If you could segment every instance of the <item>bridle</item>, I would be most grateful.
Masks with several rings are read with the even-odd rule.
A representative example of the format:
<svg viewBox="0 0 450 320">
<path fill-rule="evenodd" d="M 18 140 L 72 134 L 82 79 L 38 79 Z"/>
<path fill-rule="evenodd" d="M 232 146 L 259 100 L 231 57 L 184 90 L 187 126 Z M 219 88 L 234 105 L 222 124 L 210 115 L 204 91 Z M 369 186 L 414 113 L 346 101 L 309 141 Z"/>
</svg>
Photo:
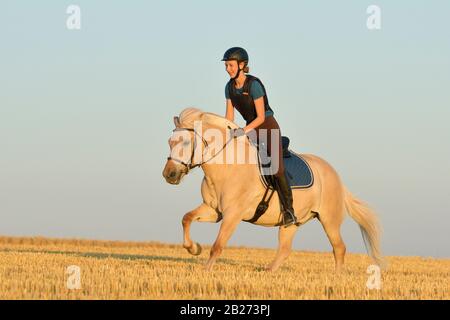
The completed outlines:
<svg viewBox="0 0 450 320">
<path fill-rule="evenodd" d="M 217 153 L 207 160 L 193 165 L 193 161 L 196 148 L 196 144 L 197 140 L 194 135 L 194 140 L 192 152 L 189 162 L 190 163 L 187 163 L 181 160 L 171 157 L 172 156 L 167 157 L 167 160 L 172 160 L 176 162 L 180 163 L 185 166 L 187 170 L 185 173 L 186 175 L 190 170 L 202 165 L 207 162 L 211 160 L 219 154 L 233 138 L 233 137 L 230 138 Z M 172 132 L 185 130 L 188 131 L 194 132 L 194 134 L 199 136 L 202 140 L 205 147 L 205 149 L 209 147 L 208 142 L 195 130 L 191 128 L 182 128 L 176 127 Z M 203 159 L 204 152 L 203 150 L 202 159 Z M 230 125 L 228 128 L 231 129 Z"/>
</svg>

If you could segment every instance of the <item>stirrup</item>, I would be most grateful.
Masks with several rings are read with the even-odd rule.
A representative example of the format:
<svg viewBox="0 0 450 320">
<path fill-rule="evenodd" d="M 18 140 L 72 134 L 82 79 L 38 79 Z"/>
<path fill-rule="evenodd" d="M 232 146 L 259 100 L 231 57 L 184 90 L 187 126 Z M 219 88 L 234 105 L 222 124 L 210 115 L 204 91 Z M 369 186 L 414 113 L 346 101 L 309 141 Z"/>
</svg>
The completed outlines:
<svg viewBox="0 0 450 320">
<path fill-rule="evenodd" d="M 300 224 L 297 220 L 296 216 L 290 211 L 286 210 L 282 212 L 282 222 L 281 226 L 285 227 L 285 228 L 295 224 L 297 226 L 301 225 Z M 286 223 L 285 221 L 285 217 L 286 211 L 290 216 L 290 221 Z"/>
</svg>

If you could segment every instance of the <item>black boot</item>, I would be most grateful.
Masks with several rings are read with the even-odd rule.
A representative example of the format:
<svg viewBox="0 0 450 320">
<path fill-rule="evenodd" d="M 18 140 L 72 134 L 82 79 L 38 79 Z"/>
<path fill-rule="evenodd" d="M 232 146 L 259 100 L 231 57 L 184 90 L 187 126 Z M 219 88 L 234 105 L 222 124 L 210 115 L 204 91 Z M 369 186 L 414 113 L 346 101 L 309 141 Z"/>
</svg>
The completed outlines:
<svg viewBox="0 0 450 320">
<path fill-rule="evenodd" d="M 282 225 L 286 227 L 293 224 L 297 224 L 297 220 L 292 206 L 293 202 L 292 190 L 288 183 L 287 178 L 285 174 L 279 176 L 275 176 L 276 183 L 275 184 L 280 200 L 283 206 L 282 212 L 283 216 Z"/>
</svg>

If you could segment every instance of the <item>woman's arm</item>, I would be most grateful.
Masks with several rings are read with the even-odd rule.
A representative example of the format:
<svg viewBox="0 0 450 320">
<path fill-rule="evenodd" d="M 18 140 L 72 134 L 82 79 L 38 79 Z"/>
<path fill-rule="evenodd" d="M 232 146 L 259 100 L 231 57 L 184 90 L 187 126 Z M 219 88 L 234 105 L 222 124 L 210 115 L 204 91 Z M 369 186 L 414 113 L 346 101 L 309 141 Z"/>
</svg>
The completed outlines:
<svg viewBox="0 0 450 320">
<path fill-rule="evenodd" d="M 246 133 L 259 126 L 265 121 L 265 113 L 264 98 L 263 96 L 259 98 L 254 100 L 257 116 L 254 120 L 245 127 L 244 128 L 244 132 Z"/>
<path fill-rule="evenodd" d="M 226 115 L 225 117 L 229 120 L 233 122 L 234 122 L 234 108 L 231 102 L 231 99 L 226 99 Z"/>
</svg>

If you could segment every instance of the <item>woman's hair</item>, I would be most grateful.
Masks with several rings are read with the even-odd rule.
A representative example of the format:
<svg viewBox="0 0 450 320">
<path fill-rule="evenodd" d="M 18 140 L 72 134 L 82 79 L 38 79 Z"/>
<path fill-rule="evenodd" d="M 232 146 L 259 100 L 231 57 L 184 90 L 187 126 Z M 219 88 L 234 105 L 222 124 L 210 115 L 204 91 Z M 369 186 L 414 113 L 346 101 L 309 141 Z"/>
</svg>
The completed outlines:
<svg viewBox="0 0 450 320">
<path fill-rule="evenodd" d="M 244 63 L 244 65 L 243 69 L 242 69 L 244 73 L 249 73 L 249 70 L 248 61 L 240 61 Z M 237 63 L 240 64 L 240 62 Z"/>
</svg>

